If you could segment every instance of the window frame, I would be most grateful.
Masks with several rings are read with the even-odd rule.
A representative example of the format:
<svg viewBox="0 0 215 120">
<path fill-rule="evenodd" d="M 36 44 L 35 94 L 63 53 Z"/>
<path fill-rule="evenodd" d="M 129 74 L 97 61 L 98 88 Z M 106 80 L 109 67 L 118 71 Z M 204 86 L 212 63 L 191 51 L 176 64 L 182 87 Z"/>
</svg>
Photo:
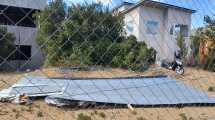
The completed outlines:
<svg viewBox="0 0 215 120">
<path fill-rule="evenodd" d="M 159 22 L 154 20 L 148 20 L 146 23 L 146 33 L 149 35 L 157 35 L 158 33 L 157 29 L 159 29 Z"/>
</svg>

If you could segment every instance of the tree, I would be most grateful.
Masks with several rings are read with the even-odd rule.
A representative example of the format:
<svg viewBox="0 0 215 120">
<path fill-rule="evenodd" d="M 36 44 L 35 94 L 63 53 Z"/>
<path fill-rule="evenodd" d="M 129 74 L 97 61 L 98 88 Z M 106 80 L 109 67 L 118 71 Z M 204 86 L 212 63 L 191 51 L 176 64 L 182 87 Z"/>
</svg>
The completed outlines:
<svg viewBox="0 0 215 120">
<path fill-rule="evenodd" d="M 208 55 L 206 57 L 205 63 L 203 67 L 203 68 L 207 70 L 214 71 L 215 73 L 215 19 L 210 18 L 212 17 L 206 16 L 205 19 L 206 25 L 205 29 L 204 34 L 208 40 L 209 40 L 213 43 L 212 44 L 209 49 Z"/>
<path fill-rule="evenodd" d="M 191 47 L 195 58 L 196 58 L 201 62 L 199 63 L 201 67 L 207 70 L 214 71 L 215 71 L 215 65 L 214 67 L 215 61 L 215 27 L 215 20 L 208 16 L 205 16 L 204 20 L 205 22 L 205 27 L 198 28 L 194 35 L 191 36 Z M 209 42 L 210 44 L 210 45 L 208 44 Z M 205 53 L 202 53 L 203 52 Z M 202 60 L 203 59 L 205 60 Z"/>
<path fill-rule="evenodd" d="M 50 4 L 43 12 L 36 14 L 37 22 L 39 26 L 39 33 L 37 39 L 40 45 L 45 44 L 44 52 L 47 53 L 46 64 L 48 65 L 83 66 L 89 66 L 94 65 L 116 67 L 131 68 L 137 70 L 144 65 L 142 61 L 147 60 L 144 58 L 148 51 L 147 46 L 137 42 L 136 38 L 133 36 L 128 37 L 124 36 L 124 28 L 123 17 L 116 14 L 112 14 L 111 10 L 100 3 L 94 3 L 90 4 L 86 3 L 80 4 L 73 4 L 72 6 L 68 7 L 68 11 L 65 11 L 62 0 L 61 2 L 53 1 L 55 2 Z M 59 17 L 54 17 L 50 19 L 45 20 L 43 27 L 42 25 L 43 19 L 47 18 L 49 14 L 54 11 L 58 11 Z M 59 5 L 61 9 L 54 10 L 57 8 L 51 6 L 55 6 Z M 55 32 L 57 28 L 60 28 L 60 31 Z M 52 21 L 53 18 L 55 22 Z"/>
<path fill-rule="evenodd" d="M 61 39 L 58 39 L 59 36 L 62 31 L 61 26 L 62 22 L 65 20 L 66 16 L 66 10 L 65 12 L 66 7 L 65 2 L 64 4 L 63 0 L 55 0 L 52 2 L 50 2 L 48 6 L 41 12 L 39 12 L 35 13 L 34 17 L 36 18 L 36 22 L 39 29 L 38 30 L 37 37 L 36 39 L 40 46 L 42 46 L 42 50 L 48 55 L 47 56 L 46 62 L 50 62 L 55 63 L 59 56 L 58 48 L 62 43 Z M 54 53 L 52 54 L 47 54 L 48 53 Z"/>
<path fill-rule="evenodd" d="M 179 46 L 182 56 L 182 58 L 185 59 L 187 55 L 188 50 L 186 44 L 185 40 L 182 34 L 178 34 L 177 39 L 176 37 L 178 48 Z"/>
<path fill-rule="evenodd" d="M 5 58 L 6 60 L 9 56 L 9 54 L 10 54 L 15 50 L 15 46 L 14 42 L 15 40 L 15 36 L 11 33 L 10 33 L 6 30 L 8 29 L 4 27 L 0 27 L 0 65 L 1 63 Z"/>
</svg>

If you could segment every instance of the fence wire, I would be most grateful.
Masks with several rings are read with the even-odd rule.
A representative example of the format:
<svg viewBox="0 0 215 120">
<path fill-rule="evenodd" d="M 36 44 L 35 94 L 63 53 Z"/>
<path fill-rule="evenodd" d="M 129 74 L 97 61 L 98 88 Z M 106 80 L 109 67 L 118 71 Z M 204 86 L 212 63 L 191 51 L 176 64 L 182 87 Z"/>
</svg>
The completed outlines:
<svg viewBox="0 0 215 120">
<path fill-rule="evenodd" d="M 16 2 L 0 1 L 0 102 L 0 118 L 3 120 L 22 119 L 49 120 L 100 120 L 104 119 L 111 120 L 211 120 L 215 119 L 215 83 L 214 79 L 215 75 L 215 17 L 215 0 L 142 0 L 138 1 L 104 0 L 48 0 L 17 0 Z"/>
</svg>

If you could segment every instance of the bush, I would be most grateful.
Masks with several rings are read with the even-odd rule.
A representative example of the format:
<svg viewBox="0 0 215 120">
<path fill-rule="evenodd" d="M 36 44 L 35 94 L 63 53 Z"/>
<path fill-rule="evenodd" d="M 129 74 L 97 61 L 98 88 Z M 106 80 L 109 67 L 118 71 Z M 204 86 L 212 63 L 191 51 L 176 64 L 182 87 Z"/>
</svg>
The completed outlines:
<svg viewBox="0 0 215 120">
<path fill-rule="evenodd" d="M 37 117 L 43 117 L 43 112 L 42 111 L 38 111 L 37 113 Z"/>
<path fill-rule="evenodd" d="M 182 58 L 185 59 L 187 56 L 188 51 L 185 40 L 182 34 L 179 34 L 176 39 L 177 39 L 177 44 L 179 47 L 182 54 Z"/>
<path fill-rule="evenodd" d="M 212 71 L 215 72 L 215 67 L 213 66 L 215 63 L 215 57 L 212 56 L 215 56 L 215 33 L 214 35 L 215 29 L 215 19 L 212 19 L 212 17 L 206 16 L 205 17 L 205 27 L 199 28 L 196 30 L 195 34 L 191 36 L 191 45 L 193 56 L 194 59 L 198 66 L 206 70 Z M 200 56 L 200 46 L 203 48 L 203 47 L 207 46 L 208 51 L 204 48 L 204 55 L 202 52 Z M 211 42 L 211 45 L 205 45 L 205 43 L 208 43 Z M 202 47 L 201 44 L 203 45 Z"/>
<path fill-rule="evenodd" d="M 105 113 L 102 112 L 98 114 L 101 118 L 106 118 L 106 117 Z"/>
<path fill-rule="evenodd" d="M 208 89 L 209 92 L 215 92 L 215 87 L 211 87 L 211 85 Z"/>
<path fill-rule="evenodd" d="M 214 58 L 215 54 L 215 49 L 211 49 L 208 56 L 206 58 L 205 63 L 201 66 L 206 70 L 207 70 L 215 72 L 215 56 Z"/>
<path fill-rule="evenodd" d="M 185 113 L 182 113 L 178 116 L 180 116 L 182 120 L 188 120 L 188 118 Z"/>
<path fill-rule="evenodd" d="M 80 115 L 79 113 L 77 120 L 91 120 L 93 119 L 89 116 L 85 115 L 82 113 Z"/>
<path fill-rule="evenodd" d="M 146 120 L 146 119 L 142 117 L 138 117 L 137 120 Z"/>
<path fill-rule="evenodd" d="M 10 33 L 6 30 L 8 29 L 4 27 L 0 27 L 0 34 L 1 32 L 0 37 L 0 64 L 3 60 L 3 59 L 7 58 L 10 53 L 15 50 L 15 46 L 14 42 L 15 40 L 15 36 L 11 33 Z"/>
</svg>

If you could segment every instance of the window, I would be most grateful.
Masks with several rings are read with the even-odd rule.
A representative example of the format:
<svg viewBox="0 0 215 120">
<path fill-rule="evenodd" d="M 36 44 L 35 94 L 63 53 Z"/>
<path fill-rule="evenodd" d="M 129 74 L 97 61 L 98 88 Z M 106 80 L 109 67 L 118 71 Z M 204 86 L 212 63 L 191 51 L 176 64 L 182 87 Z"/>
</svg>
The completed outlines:
<svg viewBox="0 0 215 120">
<path fill-rule="evenodd" d="M 0 5 L 0 13 L 1 11 L 0 18 L 0 25 L 13 25 L 27 27 L 36 27 L 35 22 L 34 24 L 35 17 L 34 19 L 33 15 L 37 10 L 25 8 L 17 7 L 2 5 Z"/>
<path fill-rule="evenodd" d="M 147 30 L 147 34 L 156 35 L 157 33 L 157 31 L 159 23 L 155 21 L 147 21 L 146 25 L 147 29 L 145 30 Z"/>
<path fill-rule="evenodd" d="M 178 24 L 180 25 L 173 25 L 170 29 L 170 34 L 172 35 L 176 35 L 176 36 L 180 34 L 184 37 L 188 37 L 189 35 L 189 29 L 187 25 L 182 25 Z"/>
<path fill-rule="evenodd" d="M 126 28 L 127 32 L 132 33 L 134 30 L 134 22 L 132 21 L 130 21 L 126 23 Z"/>
<path fill-rule="evenodd" d="M 31 57 L 31 46 L 23 45 L 17 45 L 16 48 L 16 50 L 12 57 L 9 59 L 14 60 L 29 60 Z"/>
</svg>

